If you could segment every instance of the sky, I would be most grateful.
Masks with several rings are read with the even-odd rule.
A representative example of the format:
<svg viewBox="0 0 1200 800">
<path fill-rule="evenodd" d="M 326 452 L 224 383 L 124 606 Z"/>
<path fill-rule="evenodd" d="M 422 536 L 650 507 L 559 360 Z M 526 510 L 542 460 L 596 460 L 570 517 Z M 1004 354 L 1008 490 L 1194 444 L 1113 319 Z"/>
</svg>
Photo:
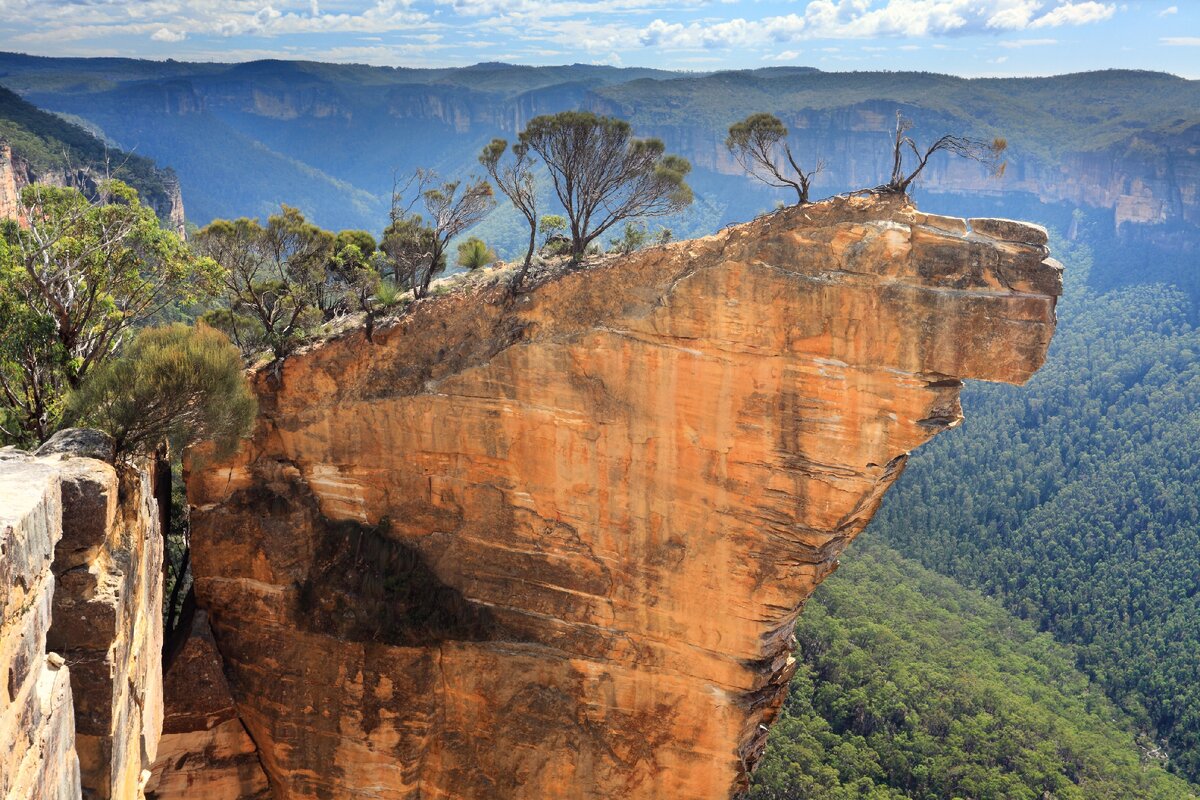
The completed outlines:
<svg viewBox="0 0 1200 800">
<path fill-rule="evenodd" d="M 0 0 L 0 50 L 52 56 L 111 56 L 204 61 L 243 61 L 264 58 L 302 59 L 393 66 L 455 66 L 490 61 L 530 64 L 592 63 L 704 71 L 802 64 L 828 70 L 926 70 L 968 76 L 1045 75 L 1115 67 L 1160 70 L 1200 80 L 1200 0 L 1142 0 L 1136 3 L 1089 0 L 696 0 L 668 3 L 651 0 L 139 0 Z"/>
</svg>

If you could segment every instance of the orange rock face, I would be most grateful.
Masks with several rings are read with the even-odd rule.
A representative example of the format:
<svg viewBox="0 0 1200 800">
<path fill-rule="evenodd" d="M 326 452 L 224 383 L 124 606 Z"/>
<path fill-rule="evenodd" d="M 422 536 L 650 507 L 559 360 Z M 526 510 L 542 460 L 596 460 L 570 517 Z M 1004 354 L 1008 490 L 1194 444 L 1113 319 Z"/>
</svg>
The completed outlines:
<svg viewBox="0 0 1200 800">
<path fill-rule="evenodd" d="M 193 566 L 200 604 L 208 610 L 234 700 L 278 798 L 728 798 L 746 784 L 792 673 L 791 631 L 803 602 L 869 520 L 912 449 L 960 419 L 960 378 L 1023 382 L 1040 366 L 1053 331 L 1062 269 L 1047 257 L 1044 230 L 1013 222 L 930 217 L 898 199 L 850 199 L 791 209 L 724 232 L 555 277 L 506 304 L 500 288 L 465 290 L 419 303 L 394 324 L 329 340 L 256 377 L 262 413 L 253 439 L 233 461 L 192 466 Z"/>
</svg>

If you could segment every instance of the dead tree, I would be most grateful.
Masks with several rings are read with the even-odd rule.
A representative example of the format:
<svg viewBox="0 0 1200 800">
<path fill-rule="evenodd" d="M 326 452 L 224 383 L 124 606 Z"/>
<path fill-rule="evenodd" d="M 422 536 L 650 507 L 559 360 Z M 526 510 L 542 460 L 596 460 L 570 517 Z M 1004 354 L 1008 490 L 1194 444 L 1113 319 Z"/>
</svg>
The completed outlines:
<svg viewBox="0 0 1200 800">
<path fill-rule="evenodd" d="M 995 138 L 990 142 L 957 135 L 943 135 L 923 151 L 908 134 L 914 124 L 898 110 L 896 114 L 896 124 L 893 148 L 893 163 L 890 181 L 876 190 L 882 193 L 906 194 L 910 186 L 923 171 L 934 154 L 942 151 L 979 162 L 985 166 L 993 178 L 1003 174 L 1006 164 L 1001 158 L 1008 147 L 1004 138 Z M 907 172 L 905 160 L 906 151 L 910 151 L 917 161 L 915 168 Z"/>
</svg>

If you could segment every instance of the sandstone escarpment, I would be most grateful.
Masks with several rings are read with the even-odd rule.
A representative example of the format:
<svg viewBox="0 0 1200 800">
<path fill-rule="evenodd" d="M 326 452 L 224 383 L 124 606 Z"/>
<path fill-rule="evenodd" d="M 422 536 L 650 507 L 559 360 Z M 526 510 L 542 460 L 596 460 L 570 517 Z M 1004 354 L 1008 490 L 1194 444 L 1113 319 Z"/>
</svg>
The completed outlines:
<svg viewBox="0 0 1200 800">
<path fill-rule="evenodd" d="M 866 525 L 912 449 L 959 420 L 961 378 L 1024 382 L 1041 364 L 1053 330 L 1062 269 L 1047 257 L 1045 231 L 1015 222 L 928 217 L 899 199 L 858 198 L 792 209 L 723 232 L 556 277 L 507 303 L 500 288 L 465 291 L 419 303 L 395 324 L 329 341 L 255 376 L 262 411 L 252 440 L 231 461 L 194 464 L 188 486 L 193 512 L 193 566 L 199 602 L 207 609 L 234 701 L 278 798 L 726 798 L 745 785 L 793 672 L 791 630 L 805 598 L 835 568 L 841 551 Z"/>
<path fill-rule="evenodd" d="M 45 798 L 49 800 L 75 800 L 80 797 L 80 770 L 74 747 L 75 736 L 70 671 L 60 655 L 46 651 L 46 635 L 51 623 L 54 578 L 51 568 L 55 545 L 61 534 L 61 489 L 57 471 L 45 465 L 29 465 L 0 451 L 0 682 L 0 799 Z"/>
<path fill-rule="evenodd" d="M 5 143 L 0 143 L 0 219 L 20 219 L 20 189 L 29 182 L 28 170 L 24 162 L 15 157 L 10 146 Z"/>
<path fill-rule="evenodd" d="M 2 794 L 3 798 L 64 797 L 134 800 L 141 797 L 162 727 L 162 536 L 152 468 L 117 467 L 96 458 L 95 435 L 69 430 L 51 439 L 34 456 L 7 449 L 0 464 L 14 500 L 1 496 L 0 514 L 26 520 L 10 526 L 0 559 L 0 591 L 11 587 L 10 603 L 25 595 L 20 614 L 5 613 L 4 627 L 26 618 L 20 641 L 24 649 L 11 659 L 9 710 L 16 714 L 29 697 L 20 693 L 31 664 L 47 660 L 42 682 L 48 694 L 41 700 L 42 715 L 0 719 L 0 747 L 33 743 L 40 726 L 57 725 L 38 746 L 48 770 L 35 791 Z M 34 580 L 33 564 L 43 560 L 45 575 Z M 20 510 L 34 495 L 46 498 L 26 511 Z"/>
</svg>

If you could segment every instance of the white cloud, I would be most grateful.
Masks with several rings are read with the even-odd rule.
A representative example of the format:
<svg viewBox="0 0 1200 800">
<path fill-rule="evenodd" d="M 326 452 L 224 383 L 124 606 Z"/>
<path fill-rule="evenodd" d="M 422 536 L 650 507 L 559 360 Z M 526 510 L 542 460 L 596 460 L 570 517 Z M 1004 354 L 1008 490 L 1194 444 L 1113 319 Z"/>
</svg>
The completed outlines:
<svg viewBox="0 0 1200 800">
<path fill-rule="evenodd" d="M 656 19 L 638 31 L 638 40 L 643 45 L 682 49 L 748 46 L 816 39 L 846 39 L 892 37 L 923 38 L 949 35 L 1088 24 L 1110 18 L 1117 10 L 1113 3 L 1063 1 L 1046 11 L 1047 0 L 809 0 L 801 14 L 767 17 L 754 21 L 738 18 L 722 21 L 672 22 Z M 458 2 L 528 2 L 532 0 L 454 0 Z"/>
<path fill-rule="evenodd" d="M 322 11 L 319 3 L 312 0 L 207 0 L 201 3 L 194 0 L 111 0 L 79 3 L 72 0 L 5 0 L 22 16 L 24 32 L 12 37 L 19 42 L 97 40 L 122 35 L 149 35 L 156 41 L 177 42 L 188 36 L 219 35 L 229 37 L 247 35 L 271 37 L 293 34 L 354 32 L 373 33 L 410 30 L 429 22 L 428 14 L 411 9 L 412 0 L 373 0 L 349 4 L 344 0 L 334 0 L 325 4 L 336 9 Z"/>
<path fill-rule="evenodd" d="M 798 44 L 813 40 L 856 40 L 895 47 L 895 43 L 868 40 L 907 39 L 944 50 L 938 39 L 1085 24 L 1111 18 L 1117 11 L 1116 3 L 1073 0 L 793 0 L 784 13 L 755 17 L 752 3 L 728 4 L 726 0 L 519 0 L 0 0 L 0 18 L 21 20 L 6 31 L 4 19 L 0 19 L 0 49 L 50 48 L 77 41 L 74 51 L 105 46 L 131 36 L 166 44 L 189 42 L 172 53 L 185 57 L 222 48 L 213 38 L 225 36 L 231 49 L 269 48 L 312 55 L 339 43 L 385 45 L 397 37 L 415 44 L 440 44 L 449 29 L 460 47 L 477 47 L 471 37 L 504 38 L 503 51 L 582 53 L 614 63 L 612 53 L 626 57 L 640 48 L 653 47 L 668 51 L 714 51 L 799 52 Z M 339 50 L 342 59 L 357 53 L 376 64 L 396 53 L 416 54 L 400 45 L 391 49 L 365 51 Z M 1001 44 L 1013 48 L 1052 42 L 1030 38 Z M 332 34 L 354 34 L 333 42 Z M 272 46 L 261 39 L 283 40 Z"/>
<path fill-rule="evenodd" d="M 1178 13 L 1178 7 L 1173 5 L 1164 9 L 1158 13 L 1158 17 L 1163 17 L 1176 14 Z"/>
<path fill-rule="evenodd" d="M 1058 40 L 1050 38 L 1043 38 L 1041 39 L 1023 39 L 1000 41 L 999 45 L 1004 48 L 1013 49 L 1020 49 L 1028 47 L 1056 45 Z"/>
<path fill-rule="evenodd" d="M 1031 23 L 1030 28 L 1054 27 L 1067 24 L 1072 25 L 1081 25 L 1105 20 L 1115 15 L 1116 9 L 1115 4 L 1097 2 L 1090 0 L 1086 2 L 1068 2 L 1057 7 Z"/>
<path fill-rule="evenodd" d="M 1165 37 L 1159 40 L 1164 44 L 1170 46 L 1191 46 L 1200 47 L 1200 37 Z"/>
<path fill-rule="evenodd" d="M 151 39 L 155 41 L 172 43 L 182 41 L 187 38 L 187 34 L 182 31 L 172 30 L 166 27 L 161 27 L 151 35 Z"/>
</svg>

